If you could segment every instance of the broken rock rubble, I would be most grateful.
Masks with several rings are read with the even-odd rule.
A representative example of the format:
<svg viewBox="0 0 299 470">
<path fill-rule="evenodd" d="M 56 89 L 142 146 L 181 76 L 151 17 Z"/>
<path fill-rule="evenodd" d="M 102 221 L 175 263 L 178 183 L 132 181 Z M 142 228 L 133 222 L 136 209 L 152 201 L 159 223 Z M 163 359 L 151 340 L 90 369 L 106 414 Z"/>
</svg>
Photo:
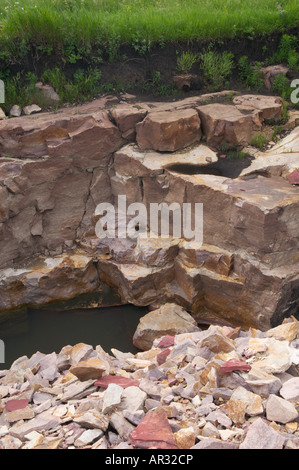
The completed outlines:
<svg viewBox="0 0 299 470">
<path fill-rule="evenodd" d="M 38 352 L 29 358 L 24 356 L 16 360 L 9 369 L 0 372 L 0 449 L 65 449 L 69 448 L 116 449 L 284 449 L 299 448 L 298 414 L 299 400 L 298 348 L 299 332 L 297 319 L 290 317 L 280 325 L 265 332 L 254 329 L 247 330 L 211 324 L 208 328 L 173 335 L 167 334 L 154 339 L 149 349 L 133 354 L 112 349 L 111 355 L 101 348 L 81 343 L 65 346 L 59 353 L 45 354 Z"/>
</svg>

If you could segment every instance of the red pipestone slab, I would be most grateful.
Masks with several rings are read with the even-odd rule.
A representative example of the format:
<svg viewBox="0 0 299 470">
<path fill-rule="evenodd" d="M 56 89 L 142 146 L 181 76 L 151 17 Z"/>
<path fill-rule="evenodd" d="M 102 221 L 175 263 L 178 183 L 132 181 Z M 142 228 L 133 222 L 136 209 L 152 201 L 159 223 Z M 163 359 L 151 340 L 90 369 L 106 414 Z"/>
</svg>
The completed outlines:
<svg viewBox="0 0 299 470">
<path fill-rule="evenodd" d="M 171 428 L 169 424 L 165 410 L 158 408 L 159 409 L 152 410 L 148 412 L 136 428 L 130 433 L 131 443 L 134 447 L 141 448 L 172 449 L 177 449 L 177 446 L 175 442 Z"/>
<path fill-rule="evenodd" d="M 159 365 L 163 364 L 166 360 L 166 359 L 170 353 L 172 351 L 169 349 L 170 348 L 166 349 L 160 352 L 157 356 L 157 362 Z"/>
<path fill-rule="evenodd" d="M 13 399 L 6 402 L 5 409 L 8 411 L 13 411 L 25 408 L 28 404 L 29 403 L 29 399 Z"/>
<path fill-rule="evenodd" d="M 130 386 L 139 386 L 139 380 L 132 379 L 120 376 L 107 375 L 102 377 L 95 382 L 95 385 L 103 388 L 107 388 L 110 383 L 113 383 L 119 385 L 124 388 L 126 388 Z"/>
<path fill-rule="evenodd" d="M 288 175 L 290 183 L 293 185 L 299 185 L 299 172 L 296 168 L 293 172 Z"/>
<path fill-rule="evenodd" d="M 175 337 L 170 335 L 165 335 L 162 339 L 157 346 L 159 348 L 166 348 L 174 345 L 174 341 Z"/>
<path fill-rule="evenodd" d="M 220 367 L 220 372 L 232 372 L 236 370 L 247 371 L 251 370 L 251 366 L 245 362 L 240 360 L 235 359 L 231 359 L 227 361 Z"/>
</svg>

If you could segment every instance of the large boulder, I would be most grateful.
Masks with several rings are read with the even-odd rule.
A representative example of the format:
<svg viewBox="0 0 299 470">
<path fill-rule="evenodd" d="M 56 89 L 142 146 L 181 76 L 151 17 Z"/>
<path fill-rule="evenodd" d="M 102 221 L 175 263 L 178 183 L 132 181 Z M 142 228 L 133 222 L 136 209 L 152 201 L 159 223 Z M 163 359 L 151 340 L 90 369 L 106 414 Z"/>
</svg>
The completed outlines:
<svg viewBox="0 0 299 470">
<path fill-rule="evenodd" d="M 140 319 L 138 326 L 133 338 L 133 344 L 138 348 L 144 350 L 150 349 L 155 339 L 167 335 L 173 335 L 181 333 L 199 331 L 199 329 L 196 322 L 191 315 L 186 312 L 183 308 L 175 304 L 167 303 L 158 309 L 150 312 Z"/>
<path fill-rule="evenodd" d="M 254 133 L 260 130 L 262 124 L 260 114 L 256 112 L 254 113 L 242 113 L 236 106 L 229 104 L 224 104 L 214 103 L 197 107 L 198 112 L 201 120 L 203 133 L 206 137 L 208 143 L 212 145 L 245 145 L 249 143 Z"/>
<path fill-rule="evenodd" d="M 136 135 L 136 124 L 144 119 L 147 115 L 148 111 L 147 107 L 141 108 L 139 106 L 135 107 L 133 105 L 129 105 L 120 105 L 114 108 L 110 111 L 112 118 L 115 122 L 121 132 L 123 137 L 130 140 L 134 140 Z"/>
<path fill-rule="evenodd" d="M 136 129 L 137 134 L 136 137 L 138 145 L 142 149 L 151 149 L 159 151 L 175 151 L 188 146 L 200 140 L 201 136 L 200 120 L 195 110 L 191 109 L 187 109 L 183 110 L 178 110 L 159 112 L 155 112 L 149 113 L 145 119 L 140 123 L 137 124 Z"/>
<path fill-rule="evenodd" d="M 233 102 L 238 110 L 245 112 L 257 112 L 263 120 L 268 120 L 272 119 L 276 120 L 276 121 L 280 119 L 283 109 L 283 105 L 281 97 L 272 96 L 256 95 L 241 95 L 234 98 Z"/>
</svg>

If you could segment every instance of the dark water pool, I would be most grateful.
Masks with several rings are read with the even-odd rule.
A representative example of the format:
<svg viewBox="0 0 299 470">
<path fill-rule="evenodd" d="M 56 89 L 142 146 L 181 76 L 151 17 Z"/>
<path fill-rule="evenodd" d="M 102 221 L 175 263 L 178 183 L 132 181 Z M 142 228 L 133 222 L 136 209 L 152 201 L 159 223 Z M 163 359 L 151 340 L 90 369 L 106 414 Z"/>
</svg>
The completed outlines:
<svg viewBox="0 0 299 470">
<path fill-rule="evenodd" d="M 111 348 L 115 348 L 125 352 L 138 352 L 131 341 L 140 318 L 148 312 L 147 308 L 130 305 L 96 308 L 64 310 L 48 309 L 30 309 L 26 312 L 17 315 L 14 321 L 11 317 L 10 325 L 1 324 L 0 337 L 4 342 L 5 350 L 5 363 L 0 363 L 0 370 L 9 368 L 14 360 L 24 355 L 30 356 L 37 351 L 44 353 L 54 352 L 59 353 L 63 346 L 72 345 L 82 342 L 95 346 L 101 345 L 106 352 L 111 353 Z"/>
<path fill-rule="evenodd" d="M 253 157 L 246 154 L 239 156 L 237 152 L 233 153 L 232 152 L 225 158 L 219 158 L 218 161 L 204 165 L 198 165 L 186 163 L 178 163 L 172 164 L 164 168 L 174 172 L 187 175 L 209 175 L 222 176 L 228 178 L 234 179 L 238 177 L 244 168 L 247 168 L 252 163 Z"/>
</svg>

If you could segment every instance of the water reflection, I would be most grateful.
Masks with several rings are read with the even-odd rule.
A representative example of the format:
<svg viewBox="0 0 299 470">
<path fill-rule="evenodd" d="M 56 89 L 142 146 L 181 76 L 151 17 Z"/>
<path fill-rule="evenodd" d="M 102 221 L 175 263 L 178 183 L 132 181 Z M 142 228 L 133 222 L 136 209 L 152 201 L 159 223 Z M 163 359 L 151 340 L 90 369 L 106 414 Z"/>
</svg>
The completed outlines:
<svg viewBox="0 0 299 470">
<path fill-rule="evenodd" d="M 113 347 L 124 352 L 138 352 L 132 342 L 132 338 L 141 317 L 147 313 L 147 308 L 130 305 L 121 305 L 121 306 L 97 308 L 80 308 L 69 310 L 58 310 L 53 308 L 33 309 L 17 312 L 9 317 L 6 324 L 3 318 L 0 327 L 0 338 L 4 340 L 5 346 L 5 363 L 0 365 L 0 369 L 8 369 L 14 360 L 24 355 L 30 356 L 37 351 L 44 353 L 59 352 L 63 346 L 70 345 L 82 342 L 95 346 L 100 344 L 108 354 Z"/>
</svg>

